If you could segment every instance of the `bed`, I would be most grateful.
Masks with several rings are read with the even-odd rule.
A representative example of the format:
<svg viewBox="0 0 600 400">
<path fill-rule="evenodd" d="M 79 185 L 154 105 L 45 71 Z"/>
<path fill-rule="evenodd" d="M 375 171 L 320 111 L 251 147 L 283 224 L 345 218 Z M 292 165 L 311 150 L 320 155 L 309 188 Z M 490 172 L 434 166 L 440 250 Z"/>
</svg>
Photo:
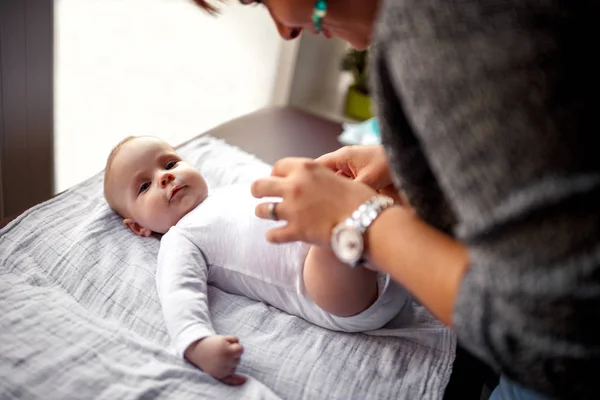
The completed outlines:
<svg viewBox="0 0 600 400">
<path fill-rule="evenodd" d="M 59 195 L 24 212 L 0 230 L 0 398 L 89 399 L 167 398 L 184 399 L 425 399 L 478 398 L 481 387 L 477 372 L 464 354 L 456 359 L 456 338 L 415 301 L 383 329 L 363 334 L 347 334 L 328 331 L 266 305 L 210 287 L 209 299 L 212 318 L 217 332 L 236 334 L 246 347 L 239 371 L 250 378 L 242 387 L 230 387 L 218 382 L 172 354 L 155 290 L 154 273 L 159 242 L 156 238 L 140 238 L 129 232 L 105 203 L 102 196 L 102 173 L 98 174 Z M 203 173 L 210 187 L 251 181 L 270 172 L 270 163 L 284 156 L 314 157 L 339 147 L 336 137 L 341 131 L 340 125 L 291 109 L 266 109 L 226 124 L 181 145 L 178 151 Z"/>
</svg>

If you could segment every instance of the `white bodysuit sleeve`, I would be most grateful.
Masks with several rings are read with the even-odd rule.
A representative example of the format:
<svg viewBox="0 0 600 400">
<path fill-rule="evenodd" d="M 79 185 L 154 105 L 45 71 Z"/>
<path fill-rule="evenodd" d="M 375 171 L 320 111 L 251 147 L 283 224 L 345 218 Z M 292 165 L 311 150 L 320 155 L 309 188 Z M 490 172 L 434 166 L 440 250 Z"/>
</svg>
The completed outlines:
<svg viewBox="0 0 600 400">
<path fill-rule="evenodd" d="M 172 343 L 178 356 L 183 357 L 186 349 L 195 341 L 215 334 L 210 318 L 207 295 L 208 267 L 200 249 L 174 226 L 161 239 L 156 276 L 157 288 L 163 314 Z"/>
</svg>

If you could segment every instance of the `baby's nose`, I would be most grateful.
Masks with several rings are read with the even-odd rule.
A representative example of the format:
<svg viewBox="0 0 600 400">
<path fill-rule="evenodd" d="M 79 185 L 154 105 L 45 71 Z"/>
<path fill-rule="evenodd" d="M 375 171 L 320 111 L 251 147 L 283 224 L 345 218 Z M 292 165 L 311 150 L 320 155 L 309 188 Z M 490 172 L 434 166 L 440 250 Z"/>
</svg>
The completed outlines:
<svg viewBox="0 0 600 400">
<path fill-rule="evenodd" d="M 165 173 L 161 178 L 161 186 L 166 186 L 169 182 L 174 180 L 174 175 L 170 173 Z"/>
</svg>

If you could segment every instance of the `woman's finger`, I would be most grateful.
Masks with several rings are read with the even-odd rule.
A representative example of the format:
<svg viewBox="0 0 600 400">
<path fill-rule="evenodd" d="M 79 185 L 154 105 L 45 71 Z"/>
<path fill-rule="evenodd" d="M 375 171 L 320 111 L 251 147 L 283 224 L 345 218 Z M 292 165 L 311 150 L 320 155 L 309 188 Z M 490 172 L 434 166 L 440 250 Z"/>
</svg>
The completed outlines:
<svg viewBox="0 0 600 400">
<path fill-rule="evenodd" d="M 381 194 L 392 198 L 397 204 L 402 205 L 407 205 L 406 201 L 396 189 L 393 185 L 389 185 L 385 187 L 377 190 Z"/>
<path fill-rule="evenodd" d="M 289 175 L 294 169 L 301 167 L 310 165 L 315 164 L 314 160 L 309 158 L 289 157 L 278 160 L 273 166 L 272 172 L 272 176 L 284 177 Z"/>
<path fill-rule="evenodd" d="M 335 172 L 342 171 L 346 176 L 353 177 L 352 171 L 350 167 L 350 161 L 349 152 L 350 146 L 346 146 L 333 152 L 325 154 L 315 159 L 315 162 L 326 167 L 331 170 Z"/>
<path fill-rule="evenodd" d="M 315 163 L 316 162 L 330 169 L 334 170 L 334 171 L 338 169 L 337 165 L 340 157 L 339 158 L 338 150 L 334 152 L 328 153 L 321 156 L 315 159 Z"/>
<path fill-rule="evenodd" d="M 265 202 L 257 205 L 255 209 L 255 214 L 258 218 L 265 219 L 271 219 L 276 221 L 281 220 L 286 220 L 287 214 L 285 211 L 285 205 L 281 202 Z M 274 207 L 273 211 L 274 217 L 272 219 L 270 208 Z M 274 203 L 275 206 L 271 206 L 271 203 Z"/>
<path fill-rule="evenodd" d="M 284 188 L 285 184 L 284 179 L 280 177 L 268 177 L 254 181 L 251 186 L 251 191 L 252 195 L 256 198 L 271 197 L 283 197 Z"/>
<path fill-rule="evenodd" d="M 337 170 L 336 173 L 336 175 L 341 176 L 345 178 L 353 179 L 353 177 L 347 174 L 343 171 L 341 170 Z"/>
<path fill-rule="evenodd" d="M 337 168 L 341 164 L 348 164 L 348 155 L 349 151 L 348 151 L 351 146 L 344 146 L 332 152 L 327 153 L 315 159 L 315 161 L 329 168 Z"/>
<path fill-rule="evenodd" d="M 298 235 L 289 224 L 282 227 L 273 229 L 267 231 L 266 236 L 267 241 L 271 242 L 276 244 L 285 243 L 301 240 Z"/>
</svg>

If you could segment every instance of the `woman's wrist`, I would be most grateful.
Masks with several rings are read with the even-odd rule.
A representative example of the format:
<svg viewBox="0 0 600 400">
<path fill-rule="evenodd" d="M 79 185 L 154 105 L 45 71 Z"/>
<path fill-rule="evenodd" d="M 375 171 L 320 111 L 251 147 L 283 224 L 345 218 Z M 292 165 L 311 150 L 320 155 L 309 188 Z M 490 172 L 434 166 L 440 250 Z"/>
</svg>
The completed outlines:
<svg viewBox="0 0 600 400">
<path fill-rule="evenodd" d="M 365 242 L 368 262 L 378 270 L 389 275 L 396 281 L 404 286 L 424 305 L 444 323 L 451 324 L 452 311 L 462 278 L 467 268 L 468 260 L 466 247 L 449 236 L 420 220 L 411 209 L 399 206 L 394 206 L 384 211 L 371 225 L 365 235 Z"/>
</svg>

